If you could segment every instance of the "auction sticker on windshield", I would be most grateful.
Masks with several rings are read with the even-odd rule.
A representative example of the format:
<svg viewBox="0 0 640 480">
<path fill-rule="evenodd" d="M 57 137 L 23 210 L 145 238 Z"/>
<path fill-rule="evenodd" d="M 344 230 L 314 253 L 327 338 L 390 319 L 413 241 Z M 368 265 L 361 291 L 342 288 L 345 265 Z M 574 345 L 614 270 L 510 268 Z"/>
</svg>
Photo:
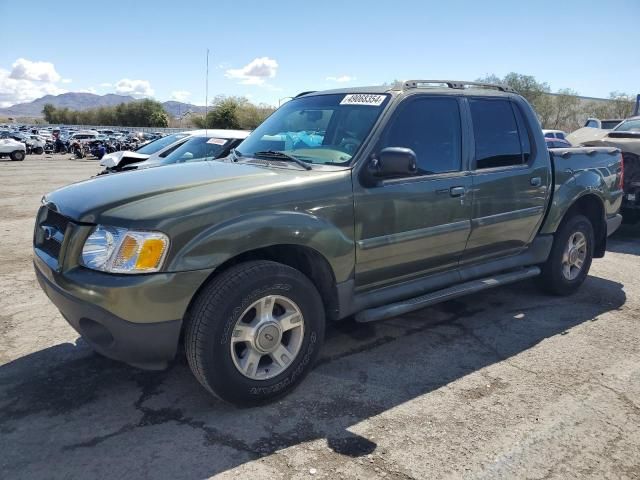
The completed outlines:
<svg viewBox="0 0 640 480">
<path fill-rule="evenodd" d="M 210 138 L 207 142 L 208 144 L 223 145 L 228 141 L 226 139 Z"/>
<path fill-rule="evenodd" d="M 367 94 L 349 94 L 344 97 L 340 103 L 340 105 L 356 105 L 377 106 L 381 105 L 385 99 L 385 95 Z"/>
</svg>

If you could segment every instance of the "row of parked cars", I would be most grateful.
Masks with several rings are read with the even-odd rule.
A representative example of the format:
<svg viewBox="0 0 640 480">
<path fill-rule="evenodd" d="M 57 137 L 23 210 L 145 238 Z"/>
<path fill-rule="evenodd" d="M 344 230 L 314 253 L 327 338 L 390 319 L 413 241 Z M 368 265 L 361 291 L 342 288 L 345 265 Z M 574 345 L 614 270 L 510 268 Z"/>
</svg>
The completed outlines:
<svg viewBox="0 0 640 480">
<path fill-rule="evenodd" d="M 98 144 L 108 145 L 110 151 L 134 149 L 164 136 L 162 132 L 147 133 L 108 129 L 92 130 L 86 130 L 63 127 L 55 127 L 39 128 L 35 126 L 16 125 L 2 125 L 0 129 L 0 156 L 8 156 L 13 160 L 19 161 L 24 159 L 26 154 L 59 153 L 72 152 L 72 145 L 85 144 Z"/>
<path fill-rule="evenodd" d="M 373 322 L 416 310 L 446 300 L 535 276 L 547 292 L 566 296 L 581 287 L 593 259 L 605 256 L 607 237 L 619 227 L 624 167 L 620 150 L 612 146 L 548 149 L 534 110 L 524 98 L 505 86 L 458 81 L 410 80 L 400 85 L 353 88 L 304 93 L 284 104 L 252 132 L 199 131 L 166 136 L 133 153 L 109 156 L 107 169 L 136 171 L 101 175 L 45 194 L 34 226 L 34 263 L 38 282 L 69 323 L 99 353 L 144 369 L 165 369 L 183 345 L 187 360 L 196 378 L 208 392 L 234 404 L 258 404 L 279 398 L 300 383 L 318 358 L 327 322 L 353 318 L 358 322 Z M 185 163 L 158 168 L 141 168 L 146 163 Z M 228 153 L 224 161 L 199 161 Z"/>
</svg>

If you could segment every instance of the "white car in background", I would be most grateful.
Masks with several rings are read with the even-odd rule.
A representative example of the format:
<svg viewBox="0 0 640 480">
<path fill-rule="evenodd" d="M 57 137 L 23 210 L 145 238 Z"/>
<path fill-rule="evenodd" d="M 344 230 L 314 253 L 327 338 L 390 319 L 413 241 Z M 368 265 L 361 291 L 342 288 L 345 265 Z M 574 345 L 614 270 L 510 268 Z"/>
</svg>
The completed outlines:
<svg viewBox="0 0 640 480">
<path fill-rule="evenodd" d="M 561 130 L 556 130 L 542 129 L 545 138 L 548 138 L 566 140 L 567 133 Z"/>
<path fill-rule="evenodd" d="M 249 135 L 250 131 L 239 130 L 204 129 L 178 133 L 166 136 L 144 145 L 134 152 L 116 152 L 104 156 L 100 163 L 105 169 L 103 173 L 109 173 L 127 170 L 147 168 L 175 163 L 179 163 L 226 157 L 230 150 L 239 144 Z"/>
<path fill-rule="evenodd" d="M 189 136 L 192 132 L 182 132 L 166 136 L 144 144 L 134 151 L 118 151 L 106 155 L 100 160 L 100 164 L 109 170 L 116 170 L 128 164 L 145 161 L 154 155 L 160 155 L 172 151 L 173 147 L 181 144 L 181 141 Z"/>
<path fill-rule="evenodd" d="M 166 165 L 212 160 L 227 157 L 233 149 L 239 145 L 251 132 L 247 130 L 238 130 L 209 129 L 205 130 L 198 130 L 188 137 L 166 155 L 154 155 L 145 161 L 131 164 L 122 170 L 137 169 L 142 169 Z"/>
<path fill-rule="evenodd" d="M 26 145 L 23 143 L 15 140 L 11 138 L 4 138 L 0 140 L 0 157 L 9 156 L 11 160 L 16 161 L 21 161 L 25 159 L 26 153 Z"/>
<path fill-rule="evenodd" d="M 45 139 L 46 140 L 50 140 L 52 139 L 52 135 L 51 131 L 45 129 L 41 129 L 40 131 L 39 129 L 37 135 Z"/>
<path fill-rule="evenodd" d="M 98 139 L 100 134 L 94 130 L 86 130 L 82 131 L 78 131 L 70 136 L 69 141 L 72 142 L 77 140 L 83 143 Z"/>
<path fill-rule="evenodd" d="M 42 137 L 38 135 L 31 134 L 27 134 L 25 139 L 26 146 L 29 148 L 32 153 L 39 155 L 44 153 L 44 149 L 46 144 L 46 140 Z"/>
</svg>

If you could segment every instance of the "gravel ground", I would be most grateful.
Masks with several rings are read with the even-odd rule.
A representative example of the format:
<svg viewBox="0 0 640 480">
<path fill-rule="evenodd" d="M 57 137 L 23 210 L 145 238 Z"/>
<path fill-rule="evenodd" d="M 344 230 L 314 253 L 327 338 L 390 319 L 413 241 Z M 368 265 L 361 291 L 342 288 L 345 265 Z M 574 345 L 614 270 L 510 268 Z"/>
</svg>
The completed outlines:
<svg viewBox="0 0 640 480">
<path fill-rule="evenodd" d="M 1 208 L 0 217 L 0 478 L 165 478 L 250 477 L 258 479 L 321 478 L 509 478 L 640 478 L 640 283 L 640 228 L 624 228 L 611 239 L 606 258 L 594 261 L 590 276 L 577 294 L 566 299 L 539 294 L 532 281 L 496 289 L 371 325 L 346 322 L 329 329 L 322 359 L 302 385 L 284 400 L 262 408 L 238 409 L 213 400 L 194 380 L 182 356 L 165 372 L 145 372 L 98 356 L 77 336 L 38 287 L 31 265 L 31 240 L 34 217 L 43 193 L 97 173 L 96 160 L 73 161 L 61 156 L 28 156 L 24 162 L 0 161 Z"/>
</svg>

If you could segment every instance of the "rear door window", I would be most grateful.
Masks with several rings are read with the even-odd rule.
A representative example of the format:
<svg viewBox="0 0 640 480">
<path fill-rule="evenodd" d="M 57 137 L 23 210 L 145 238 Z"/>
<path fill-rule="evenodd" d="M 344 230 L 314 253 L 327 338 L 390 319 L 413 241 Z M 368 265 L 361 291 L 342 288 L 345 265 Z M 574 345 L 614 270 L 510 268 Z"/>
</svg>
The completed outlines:
<svg viewBox="0 0 640 480">
<path fill-rule="evenodd" d="M 510 101 L 498 99 L 482 99 L 470 98 L 469 102 L 473 124 L 473 128 L 475 143 L 475 159 L 476 169 L 484 169 L 522 165 L 526 162 L 515 115 Z"/>
</svg>

